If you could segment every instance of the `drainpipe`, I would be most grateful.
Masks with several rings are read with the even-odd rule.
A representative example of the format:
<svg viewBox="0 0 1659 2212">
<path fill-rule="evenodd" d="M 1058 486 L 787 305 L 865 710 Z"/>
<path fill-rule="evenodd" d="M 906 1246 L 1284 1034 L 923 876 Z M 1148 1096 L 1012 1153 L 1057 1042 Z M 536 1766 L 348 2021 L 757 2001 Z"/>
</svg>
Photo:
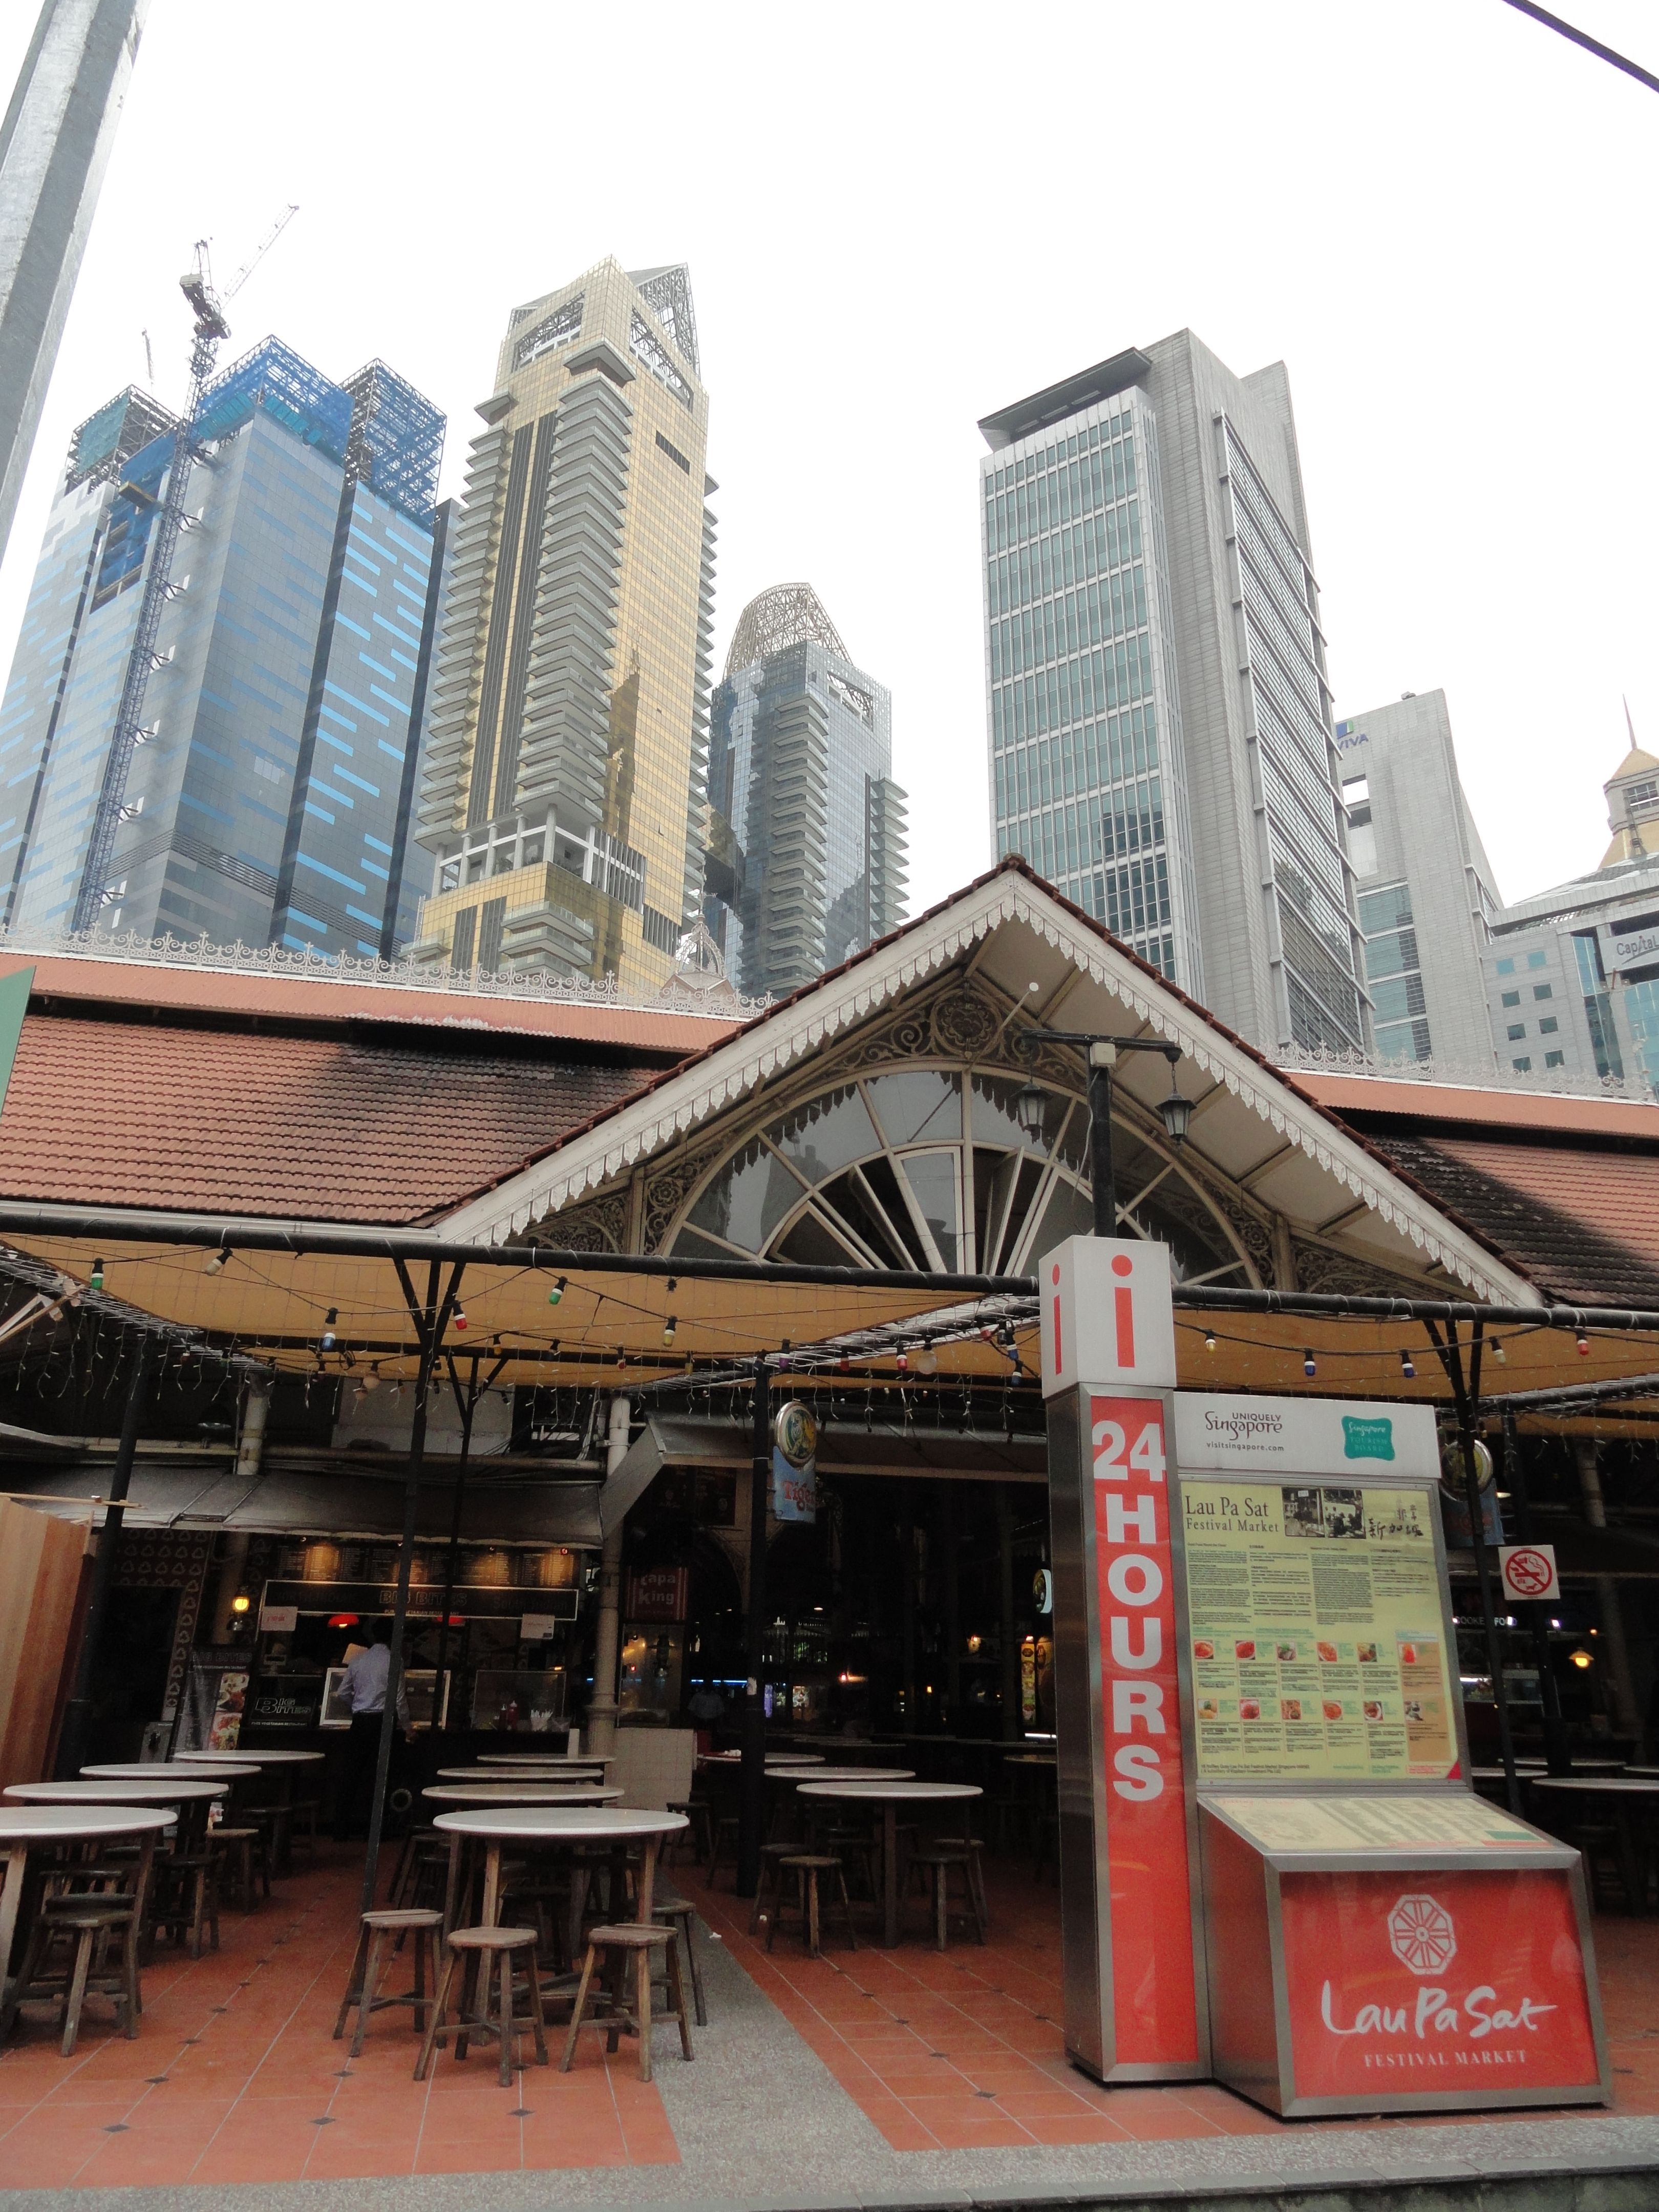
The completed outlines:
<svg viewBox="0 0 1659 2212">
<path fill-rule="evenodd" d="M 621 1518 L 605 1532 L 602 1553 L 594 1662 L 593 1690 L 588 1710 L 588 1750 L 596 1757 L 611 1753 L 615 1742 L 619 1650 L 620 1600 L 623 1532 Z M 632 1401 L 620 1395 L 611 1401 L 607 1438 L 606 1480 L 617 1474 L 629 1450 Z"/>
<path fill-rule="evenodd" d="M 1642 1753 L 1641 1717 L 1637 1713 L 1621 1605 L 1616 1580 L 1608 1575 L 1595 1577 L 1602 1635 L 1607 1642 L 1607 1675 L 1618 1722 L 1623 1732 L 1635 1739 L 1638 1759 Z M 1606 1529 L 1607 1523 L 1595 1438 L 1580 1437 L 1572 1441 L 1586 1523 L 1594 1529 Z"/>
</svg>

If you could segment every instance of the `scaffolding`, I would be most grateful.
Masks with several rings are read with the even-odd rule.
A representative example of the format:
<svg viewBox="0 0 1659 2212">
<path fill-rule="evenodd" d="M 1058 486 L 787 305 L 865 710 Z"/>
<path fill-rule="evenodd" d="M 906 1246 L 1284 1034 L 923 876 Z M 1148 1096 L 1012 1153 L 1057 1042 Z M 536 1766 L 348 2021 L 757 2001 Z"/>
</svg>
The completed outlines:
<svg viewBox="0 0 1659 2212">
<path fill-rule="evenodd" d="M 352 403 L 349 458 L 358 479 L 400 513 L 428 532 L 433 530 L 447 417 L 405 380 L 376 358 L 343 380 Z"/>
<path fill-rule="evenodd" d="M 353 404 L 349 392 L 326 378 L 275 337 L 270 337 L 231 367 L 204 392 L 194 427 L 197 442 L 204 447 L 232 436 L 262 408 L 302 440 L 343 465 L 352 427 Z"/>
</svg>

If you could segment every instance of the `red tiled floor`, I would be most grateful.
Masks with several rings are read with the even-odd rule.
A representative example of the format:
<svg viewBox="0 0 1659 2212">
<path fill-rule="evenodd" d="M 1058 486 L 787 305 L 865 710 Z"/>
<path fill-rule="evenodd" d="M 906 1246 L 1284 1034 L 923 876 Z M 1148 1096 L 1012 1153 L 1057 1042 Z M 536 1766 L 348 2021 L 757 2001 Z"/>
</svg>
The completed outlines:
<svg viewBox="0 0 1659 2212">
<path fill-rule="evenodd" d="M 656 2087 L 638 2081 L 636 2049 L 625 2041 L 614 2060 L 591 2038 L 568 2077 L 553 2064 L 515 2071 L 510 2088 L 500 2088 L 493 2048 L 476 2050 L 463 2064 L 441 2053 L 428 2083 L 411 2079 L 417 2045 L 406 2013 L 377 2015 L 358 2061 L 331 2033 L 355 1938 L 360 1868 L 344 1857 L 296 1876 L 257 1915 L 222 1917 L 222 1950 L 193 1962 L 164 1947 L 145 1971 L 142 2035 L 133 2043 L 106 2031 L 107 2008 L 89 2005 L 76 2057 L 58 2056 L 43 2011 L 26 2011 L 24 2028 L 0 2056 L 0 2169 L 10 2186 L 157 2186 L 290 2179 L 344 2180 L 383 2175 L 675 2163 L 678 2152 Z"/>
<path fill-rule="evenodd" d="M 921 1941 L 921 1907 L 913 1906 L 913 1936 L 892 1953 L 860 1942 L 854 1953 L 832 1928 L 823 1959 L 807 1959 L 796 1936 L 780 1932 L 772 1952 L 747 1934 L 748 1908 L 683 1863 L 674 1876 L 683 1891 L 689 1886 L 731 1951 L 894 2148 L 1164 2140 L 1275 2133 L 1284 2124 L 1213 2083 L 1103 2089 L 1064 2058 L 1058 1888 L 1032 1882 L 1023 1865 L 989 1863 L 992 1938 L 982 1948 L 967 1936 L 941 1955 Z M 1617 2112 L 1659 2114 L 1659 1920 L 1603 1917 L 1594 1923 L 1598 1964 L 1614 2071 Z M 1416 2117 L 1382 2123 L 1394 2127 L 1423 2124 Z M 1297 2128 L 1352 2124 L 1296 2122 Z"/>
</svg>

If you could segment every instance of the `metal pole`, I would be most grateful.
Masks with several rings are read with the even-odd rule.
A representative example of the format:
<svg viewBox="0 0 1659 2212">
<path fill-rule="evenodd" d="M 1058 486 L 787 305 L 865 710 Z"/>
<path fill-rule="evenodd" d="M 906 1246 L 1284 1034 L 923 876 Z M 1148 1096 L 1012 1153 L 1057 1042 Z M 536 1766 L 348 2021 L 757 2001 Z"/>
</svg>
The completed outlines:
<svg viewBox="0 0 1659 2212">
<path fill-rule="evenodd" d="M 421 1337 L 416 1403 L 414 1410 L 388 1674 L 373 1790 L 362 1894 L 362 1911 L 374 1908 L 397 1709 L 402 1682 L 403 1655 L 416 1528 L 419 1486 L 423 1468 L 429 1388 L 440 1345 L 459 1289 L 463 1267 L 456 1265 L 441 1304 L 439 1297 L 440 1267 L 435 1261 L 429 1264 L 425 1305 L 418 1309 L 405 1271 L 400 1269 L 407 1299 Z"/>
<path fill-rule="evenodd" d="M 1455 1324 L 1448 1328 L 1448 1347 L 1443 1350 L 1437 1331 L 1431 1322 L 1428 1328 L 1452 1384 L 1464 1478 L 1488 1662 L 1492 1674 L 1507 1796 L 1510 1811 L 1519 1818 L 1522 1811 L 1497 1626 L 1491 1566 L 1484 1538 L 1482 1507 L 1474 1448 L 1474 1425 L 1479 1404 L 1480 1374 L 1483 1340 L 1480 1324 L 1474 1325 L 1466 1384 Z"/>
<path fill-rule="evenodd" d="M 1088 1047 L 1091 1132 L 1090 1146 L 1094 1216 L 1093 1234 L 1114 1239 L 1118 1232 L 1111 1131 L 1111 1070 L 1115 1060 L 1115 1047 L 1097 1041 Z"/>
<path fill-rule="evenodd" d="M 1567 1776 L 1571 1772 L 1571 1757 L 1548 1638 L 1547 1605 L 1541 1601 L 1526 1607 L 1531 1626 L 1535 1663 L 1539 1672 L 1547 1765 L 1551 1775 Z M 1516 1511 L 1517 1533 L 1522 1544 L 1534 1541 L 1534 1534 L 1526 1468 L 1514 1414 L 1504 1414 L 1503 1425 L 1506 1472 Z"/>
<path fill-rule="evenodd" d="M 58 1779 L 76 1779 L 86 1757 L 87 1725 L 100 1662 L 100 1651 L 143 1413 L 147 1397 L 155 1338 L 146 1330 L 139 1335 L 124 1411 L 123 1425 L 108 1491 L 104 1521 L 99 1535 L 73 1693 L 65 1706 L 56 1762 Z"/>
<path fill-rule="evenodd" d="M 1014 1587 L 1012 1511 L 1007 1484 L 997 1484 L 997 1524 L 998 1528 L 1000 1704 L 1001 1735 L 1006 1741 L 1021 1740 L 1024 1735 L 1019 1644 L 1016 1631 Z"/>
<path fill-rule="evenodd" d="M 450 1382 L 461 1418 L 461 1442 L 452 1509 L 452 1522 L 446 1558 L 446 1573 L 441 1615 L 434 1684 L 435 1700 L 442 1700 L 445 1732 L 448 1726 L 447 1701 L 445 1693 L 450 1620 L 455 1583 L 471 1439 L 476 1408 L 480 1354 L 472 1355 L 471 1382 L 465 1393 L 459 1387 L 453 1356 L 448 1364 Z"/>
<path fill-rule="evenodd" d="M 765 1717 L 763 1707 L 766 1547 L 771 1472 L 769 1373 L 767 1359 L 762 1355 L 754 1361 L 750 1550 L 746 1641 L 749 1668 L 743 1720 L 738 1865 L 735 1886 L 736 1894 L 753 1898 L 758 1887 L 764 1820 Z"/>
<path fill-rule="evenodd" d="M 617 1725 L 622 1571 L 625 1516 L 618 1516 L 615 1526 L 604 1530 L 593 1666 L 593 1690 L 587 1713 L 588 1750 L 597 1756 L 609 1755 L 614 1749 Z M 606 1458 L 607 1480 L 616 1474 L 628 1454 L 631 1425 L 631 1399 L 624 1395 L 612 1398 L 609 1411 Z"/>
</svg>

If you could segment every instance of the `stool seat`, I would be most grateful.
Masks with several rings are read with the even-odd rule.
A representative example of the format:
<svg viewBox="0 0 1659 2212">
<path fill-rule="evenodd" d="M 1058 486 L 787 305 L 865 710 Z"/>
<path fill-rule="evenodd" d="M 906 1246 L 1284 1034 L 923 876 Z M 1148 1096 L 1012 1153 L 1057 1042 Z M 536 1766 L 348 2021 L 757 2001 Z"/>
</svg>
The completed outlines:
<svg viewBox="0 0 1659 2212">
<path fill-rule="evenodd" d="M 448 1937 L 449 1947 L 453 1949 L 493 1953 L 512 1950 L 532 1944 L 536 1940 L 536 1929 L 521 1926 L 489 1926 L 453 1929 Z M 442 1915 L 434 1915 L 440 1921 Z"/>
<path fill-rule="evenodd" d="M 348 2014 L 355 2004 L 358 2017 L 349 2055 L 354 2059 L 360 2056 L 369 2015 L 377 2010 L 405 2005 L 411 2007 L 413 2031 L 418 2034 L 427 2028 L 434 2001 L 426 1995 L 428 1967 L 435 1982 L 438 1978 L 436 1950 L 442 1913 L 428 1908 L 378 1908 L 361 1913 L 357 1946 L 333 2033 L 336 2040 L 343 2035 Z M 395 1936 L 397 1948 L 411 1932 L 414 1936 L 414 1979 L 411 1990 L 387 1996 L 376 1995 L 388 1946 Z"/>
<path fill-rule="evenodd" d="M 441 1925 L 442 1913 L 432 1908 L 376 1908 L 362 1915 L 362 1924 L 371 1928 L 393 1930 L 436 1927 Z"/>
<path fill-rule="evenodd" d="M 132 1918 L 135 1909 L 133 1900 L 70 1895 L 44 1899 L 40 1911 L 58 1924 L 80 1928 L 104 1928 L 122 1925 Z"/>
<path fill-rule="evenodd" d="M 651 1954 L 659 1950 L 665 1954 L 667 2002 L 663 2016 L 678 2022 L 684 2060 L 694 2056 L 674 1928 L 626 1922 L 595 1927 L 590 1933 L 560 2070 L 569 2070 L 582 2028 L 605 2032 L 609 2052 L 616 2051 L 621 2033 L 632 2033 L 638 2037 L 640 2078 L 646 2082 L 652 2079 L 653 1994 Z M 610 1960 L 610 1987 L 599 1992 L 600 2008 L 590 2013 L 588 2008 L 602 1954 Z M 630 2008 L 624 1995 L 630 1958 L 634 1974 L 634 2000 Z"/>
<path fill-rule="evenodd" d="M 425 2080 L 437 2044 L 442 2039 L 450 1994 L 464 1954 L 481 1955 L 471 2013 L 464 2010 L 457 2024 L 455 2053 L 458 2062 L 465 2058 L 471 2036 L 489 2033 L 498 2038 L 499 2081 L 504 2089 L 511 2085 L 514 2030 L 524 2026 L 532 2029 L 538 2064 L 548 2063 L 536 1929 L 520 1926 L 489 1926 L 452 1930 L 439 1987 L 414 2076 L 417 2081 Z M 527 2016 L 515 2011 L 514 1954 L 527 1954 L 525 1970 L 530 2009 Z M 492 1980 L 498 1990 L 498 2018 L 489 2017 Z"/>
<path fill-rule="evenodd" d="M 640 1923 L 617 1923 L 595 1927 L 590 1933 L 590 1942 L 631 1951 L 652 1949 L 667 1945 L 672 1939 L 672 1929 Z"/>
<path fill-rule="evenodd" d="M 836 1898 L 843 1911 L 849 1948 L 858 1948 L 842 1861 L 836 1855 L 795 1850 L 780 1855 L 777 1863 L 781 1875 L 785 1870 L 794 1875 L 803 1936 L 811 1956 L 820 1956 L 819 1875 L 833 1877 Z M 781 1884 L 775 1910 L 768 1925 L 767 1948 L 769 1952 L 782 1917 L 784 1900 Z"/>
</svg>

